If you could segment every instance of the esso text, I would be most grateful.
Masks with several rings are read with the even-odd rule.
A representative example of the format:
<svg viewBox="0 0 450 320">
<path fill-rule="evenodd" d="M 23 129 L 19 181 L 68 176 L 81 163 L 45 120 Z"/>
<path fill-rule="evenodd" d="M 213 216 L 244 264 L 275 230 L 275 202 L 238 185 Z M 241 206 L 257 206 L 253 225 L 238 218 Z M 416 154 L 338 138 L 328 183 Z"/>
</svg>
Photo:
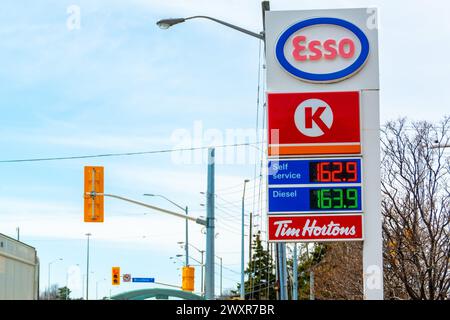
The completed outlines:
<svg viewBox="0 0 450 320">
<path fill-rule="evenodd" d="M 292 38 L 293 49 L 292 54 L 293 58 L 297 61 L 315 61 L 323 59 L 329 60 L 333 60 L 339 57 L 346 59 L 352 59 L 355 55 L 355 44 L 353 40 L 349 38 L 343 38 L 339 40 L 332 39 L 328 39 L 324 41 L 316 40 L 310 40 L 305 36 L 299 35 Z"/>
</svg>

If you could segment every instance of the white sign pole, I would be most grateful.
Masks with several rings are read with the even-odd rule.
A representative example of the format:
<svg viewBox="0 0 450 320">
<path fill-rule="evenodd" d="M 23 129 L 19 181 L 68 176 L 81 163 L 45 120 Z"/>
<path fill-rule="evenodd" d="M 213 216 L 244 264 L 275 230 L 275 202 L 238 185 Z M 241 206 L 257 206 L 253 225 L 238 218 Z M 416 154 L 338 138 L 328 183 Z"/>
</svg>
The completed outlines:
<svg viewBox="0 0 450 320">
<path fill-rule="evenodd" d="M 383 273 L 382 240 L 381 192 L 380 145 L 379 98 L 379 90 L 363 90 L 361 94 L 362 118 L 362 128 L 363 150 L 364 168 L 363 179 L 366 182 L 363 184 L 364 204 L 365 211 L 364 216 L 363 269 L 364 299 L 375 300 L 383 300 Z"/>
</svg>

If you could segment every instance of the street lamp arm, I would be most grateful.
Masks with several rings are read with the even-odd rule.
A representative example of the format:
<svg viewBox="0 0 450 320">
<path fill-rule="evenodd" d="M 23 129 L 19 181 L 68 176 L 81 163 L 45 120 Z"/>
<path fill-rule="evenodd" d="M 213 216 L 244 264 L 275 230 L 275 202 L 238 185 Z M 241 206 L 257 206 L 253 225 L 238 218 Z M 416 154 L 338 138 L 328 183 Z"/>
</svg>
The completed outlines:
<svg viewBox="0 0 450 320">
<path fill-rule="evenodd" d="M 160 197 L 166 200 L 174 205 L 184 211 L 186 211 L 186 208 L 184 208 L 171 200 L 164 196 L 159 194 L 144 194 L 144 196 L 150 196 L 154 195 L 152 196 Z"/>
<path fill-rule="evenodd" d="M 206 226 L 207 225 L 206 220 L 189 216 L 168 210 L 164 209 L 141 202 L 123 197 L 111 194 L 105 194 L 97 193 L 96 195 L 114 198 L 120 200 L 128 202 L 148 208 L 168 214 L 184 219 L 187 219 L 195 222 L 198 224 Z"/>
<path fill-rule="evenodd" d="M 188 247 L 189 246 L 195 249 L 200 253 L 206 252 L 203 250 L 201 250 L 195 246 L 190 243 L 188 243 Z M 178 244 L 183 245 L 187 245 L 183 242 L 178 242 Z"/>
<path fill-rule="evenodd" d="M 232 24 L 226 22 L 218 19 L 206 16 L 192 16 L 184 19 L 187 20 L 197 18 L 202 18 L 210 20 L 226 26 L 246 34 L 257 38 L 264 41 L 264 35 L 260 33 L 259 34 L 251 31 Z"/>
<path fill-rule="evenodd" d="M 207 19 L 226 26 L 246 34 L 257 38 L 264 41 L 264 37 L 263 32 L 261 33 L 256 33 L 251 31 L 232 24 L 226 22 L 218 19 L 207 16 L 203 16 L 199 15 L 200 16 L 193 16 L 185 18 L 177 18 L 163 19 L 158 21 L 157 24 L 160 28 L 165 29 L 166 29 L 176 24 L 182 23 L 186 21 L 187 20 L 199 18 Z"/>
</svg>

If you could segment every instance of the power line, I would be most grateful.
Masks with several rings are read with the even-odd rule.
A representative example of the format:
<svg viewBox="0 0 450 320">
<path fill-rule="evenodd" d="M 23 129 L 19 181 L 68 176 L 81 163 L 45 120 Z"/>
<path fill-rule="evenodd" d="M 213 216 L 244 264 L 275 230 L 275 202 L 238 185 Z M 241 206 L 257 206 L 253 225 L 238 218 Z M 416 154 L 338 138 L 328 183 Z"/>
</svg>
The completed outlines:
<svg viewBox="0 0 450 320">
<path fill-rule="evenodd" d="M 41 158 L 19 159 L 14 159 L 0 160 L 0 163 L 10 163 L 33 162 L 49 161 L 70 160 L 80 159 L 97 158 L 113 157 L 130 156 L 151 154 L 166 153 L 178 151 L 189 151 L 202 150 L 207 149 L 212 147 L 217 148 L 235 147 L 244 146 L 251 146 L 259 144 L 258 142 L 249 143 L 231 144 L 213 146 L 197 147 L 189 148 L 167 149 L 148 151 L 133 152 L 121 153 L 112 153 L 92 155 L 71 156 L 65 157 L 55 157 Z"/>
<path fill-rule="evenodd" d="M 218 192 L 222 194 L 223 193 L 222 191 L 226 190 L 239 188 L 242 189 L 243 187 L 242 183 L 241 183 L 228 187 L 217 189 L 216 192 Z M 250 182 L 248 183 L 252 182 L 253 179 L 252 179 L 248 181 Z M 240 191 L 239 189 L 238 191 Z M 225 193 L 227 193 L 226 191 Z"/>
</svg>

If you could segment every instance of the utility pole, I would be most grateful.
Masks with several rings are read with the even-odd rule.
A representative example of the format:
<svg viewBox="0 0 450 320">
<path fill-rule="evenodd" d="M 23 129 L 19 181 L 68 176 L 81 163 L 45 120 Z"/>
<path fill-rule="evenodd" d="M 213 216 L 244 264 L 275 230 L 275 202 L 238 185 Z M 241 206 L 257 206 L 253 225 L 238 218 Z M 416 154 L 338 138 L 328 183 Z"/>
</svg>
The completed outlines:
<svg viewBox="0 0 450 320">
<path fill-rule="evenodd" d="M 245 195 L 246 185 L 249 181 L 247 178 L 244 182 L 242 201 L 241 223 L 241 273 L 240 294 L 240 298 L 245 301 L 245 282 L 244 278 L 245 274 L 244 253 L 245 236 L 244 232 L 245 232 L 244 228 L 245 216 Z"/>
<path fill-rule="evenodd" d="M 62 261 L 64 259 L 60 258 L 57 258 L 59 259 L 54 260 L 50 262 L 49 261 L 48 268 L 48 279 L 47 296 L 47 300 L 50 300 L 50 293 L 51 279 L 50 281 L 51 275 L 51 265 L 56 262 L 58 261 Z"/>
<path fill-rule="evenodd" d="M 279 270 L 280 290 L 280 300 L 287 300 L 287 278 L 286 257 L 286 243 L 280 243 L 278 244 L 277 245 L 278 249 L 279 263 Z"/>
<path fill-rule="evenodd" d="M 215 193 L 214 183 L 215 167 L 215 148 L 208 148 L 208 164 L 207 187 L 207 207 L 206 230 L 206 252 L 205 281 L 205 298 L 209 300 L 214 299 L 215 295 L 214 277 L 215 275 L 214 268 L 215 270 L 214 255 L 214 248 L 215 228 L 214 224 L 215 214 L 215 203 L 214 199 Z"/>
<path fill-rule="evenodd" d="M 185 245 L 186 243 L 185 248 L 186 262 L 186 267 L 190 266 L 189 265 L 189 253 L 188 230 L 188 219 L 186 219 L 185 222 Z M 188 215 L 188 207 L 187 205 L 185 209 L 186 215 L 187 217 Z"/>
<path fill-rule="evenodd" d="M 271 299 L 270 298 L 270 281 L 271 275 L 273 271 L 273 268 L 270 268 L 268 273 L 267 274 L 267 300 Z M 267 252 L 269 252 L 269 259 L 271 260 L 267 261 L 272 267 L 273 257 L 273 252 L 272 247 L 273 247 L 267 240 Z"/>
<path fill-rule="evenodd" d="M 279 258 L 280 253 L 278 249 L 279 245 L 277 242 L 275 245 L 275 262 L 276 260 L 275 266 L 276 282 L 278 286 L 278 290 L 276 292 L 276 300 L 281 300 L 281 290 L 280 263 L 280 256 Z"/>
<path fill-rule="evenodd" d="M 249 224 L 249 261 L 253 260 L 252 259 L 252 222 L 253 224 L 252 219 L 253 213 L 251 212 L 250 211 Z"/>
<path fill-rule="evenodd" d="M 205 269 L 204 260 L 204 255 L 205 251 L 203 250 L 199 251 L 201 252 L 201 294 L 203 297 L 205 293 L 204 280 L 204 267 Z"/>
<path fill-rule="evenodd" d="M 312 269 L 310 272 L 310 300 L 315 300 L 314 285 L 314 272 Z"/>
<path fill-rule="evenodd" d="M 249 223 L 249 261 L 249 265 L 252 261 L 252 222 L 252 212 L 250 212 Z M 252 278 L 253 277 L 249 276 L 249 281 L 250 295 L 249 299 L 252 299 L 253 294 L 252 283 Z"/>
<path fill-rule="evenodd" d="M 294 243 L 293 258 L 293 294 L 292 296 L 293 300 L 298 300 L 298 267 L 297 248 L 297 243 Z"/>
</svg>

